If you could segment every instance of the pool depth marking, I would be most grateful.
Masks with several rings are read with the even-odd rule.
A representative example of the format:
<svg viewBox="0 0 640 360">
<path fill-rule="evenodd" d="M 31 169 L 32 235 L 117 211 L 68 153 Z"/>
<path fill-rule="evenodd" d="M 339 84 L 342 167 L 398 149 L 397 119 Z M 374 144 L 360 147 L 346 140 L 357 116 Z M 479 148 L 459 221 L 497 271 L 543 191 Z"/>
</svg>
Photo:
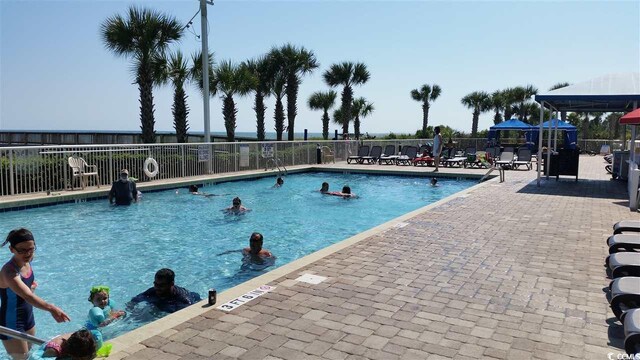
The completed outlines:
<svg viewBox="0 0 640 360">
<path fill-rule="evenodd" d="M 260 287 L 247 293 L 224 304 L 220 305 L 217 309 L 229 312 L 242 305 L 275 289 L 277 287 L 266 285 L 261 285 Z"/>
</svg>

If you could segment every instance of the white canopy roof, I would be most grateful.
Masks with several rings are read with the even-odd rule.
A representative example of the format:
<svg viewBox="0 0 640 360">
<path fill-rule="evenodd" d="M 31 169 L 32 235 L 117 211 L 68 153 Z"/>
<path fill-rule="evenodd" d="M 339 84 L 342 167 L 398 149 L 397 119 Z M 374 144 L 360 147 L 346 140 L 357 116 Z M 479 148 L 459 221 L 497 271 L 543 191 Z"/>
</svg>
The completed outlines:
<svg viewBox="0 0 640 360">
<path fill-rule="evenodd" d="M 626 111 L 633 109 L 633 101 L 637 101 L 640 106 L 640 73 L 636 72 L 630 73 L 619 73 L 606 75 L 534 96 L 535 100 L 539 103 L 545 102 L 548 106 L 560 111 L 594 111 L 603 112 Z"/>
</svg>

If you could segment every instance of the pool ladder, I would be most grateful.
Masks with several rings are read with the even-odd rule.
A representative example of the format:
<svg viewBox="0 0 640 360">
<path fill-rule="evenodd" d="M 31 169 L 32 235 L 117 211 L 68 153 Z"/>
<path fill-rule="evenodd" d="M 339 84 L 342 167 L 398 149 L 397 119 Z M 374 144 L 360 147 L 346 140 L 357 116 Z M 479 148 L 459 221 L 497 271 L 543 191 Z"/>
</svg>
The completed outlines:
<svg viewBox="0 0 640 360">
<path fill-rule="evenodd" d="M 281 159 L 277 158 L 268 158 L 266 162 L 265 166 L 265 170 L 266 172 L 269 168 L 269 164 L 270 164 L 274 165 L 270 168 L 273 169 L 277 169 L 278 171 L 278 175 L 280 176 L 284 174 L 285 175 L 287 174 L 287 170 L 284 164 Z"/>
</svg>

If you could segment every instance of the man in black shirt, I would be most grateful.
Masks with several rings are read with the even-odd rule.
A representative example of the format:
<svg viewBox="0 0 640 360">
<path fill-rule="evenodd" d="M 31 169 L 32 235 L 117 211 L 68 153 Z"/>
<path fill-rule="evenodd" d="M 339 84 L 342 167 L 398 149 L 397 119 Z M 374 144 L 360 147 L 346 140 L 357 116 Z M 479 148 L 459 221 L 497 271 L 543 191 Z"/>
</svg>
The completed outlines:
<svg viewBox="0 0 640 360">
<path fill-rule="evenodd" d="M 162 311 L 172 313 L 182 309 L 201 300 L 200 295 L 178 286 L 174 285 L 175 274 L 171 269 L 165 268 L 158 271 L 155 275 L 154 282 L 154 286 L 132 298 L 130 304 L 134 305 L 140 302 L 146 302 L 153 305 Z"/>
<path fill-rule="evenodd" d="M 116 205 L 130 205 L 132 201 L 137 203 L 138 197 L 136 184 L 128 178 L 129 173 L 127 169 L 122 169 L 120 173 L 120 179 L 114 182 L 110 191 L 108 197 L 110 204 L 113 204 L 114 197 Z"/>
</svg>

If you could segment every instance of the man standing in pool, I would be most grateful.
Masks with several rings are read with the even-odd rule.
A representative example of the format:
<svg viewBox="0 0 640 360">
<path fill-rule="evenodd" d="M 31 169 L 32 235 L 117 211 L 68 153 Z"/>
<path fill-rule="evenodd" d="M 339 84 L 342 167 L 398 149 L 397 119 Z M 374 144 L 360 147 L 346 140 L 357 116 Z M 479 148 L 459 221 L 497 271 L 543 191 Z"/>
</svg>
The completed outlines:
<svg viewBox="0 0 640 360">
<path fill-rule="evenodd" d="M 120 173 L 120 177 L 118 181 L 113 182 L 112 187 L 108 195 L 109 204 L 113 204 L 114 197 L 116 205 L 130 205 L 132 201 L 137 203 L 138 197 L 138 193 L 135 182 L 129 180 L 129 173 L 127 169 L 122 169 Z"/>
<path fill-rule="evenodd" d="M 141 302 L 146 302 L 155 306 L 160 310 L 165 312 L 172 313 L 182 309 L 201 300 L 200 295 L 178 286 L 174 285 L 175 273 L 170 269 L 164 268 L 156 272 L 154 280 L 153 287 L 147 290 L 131 299 L 129 305 L 134 305 Z"/>
</svg>

